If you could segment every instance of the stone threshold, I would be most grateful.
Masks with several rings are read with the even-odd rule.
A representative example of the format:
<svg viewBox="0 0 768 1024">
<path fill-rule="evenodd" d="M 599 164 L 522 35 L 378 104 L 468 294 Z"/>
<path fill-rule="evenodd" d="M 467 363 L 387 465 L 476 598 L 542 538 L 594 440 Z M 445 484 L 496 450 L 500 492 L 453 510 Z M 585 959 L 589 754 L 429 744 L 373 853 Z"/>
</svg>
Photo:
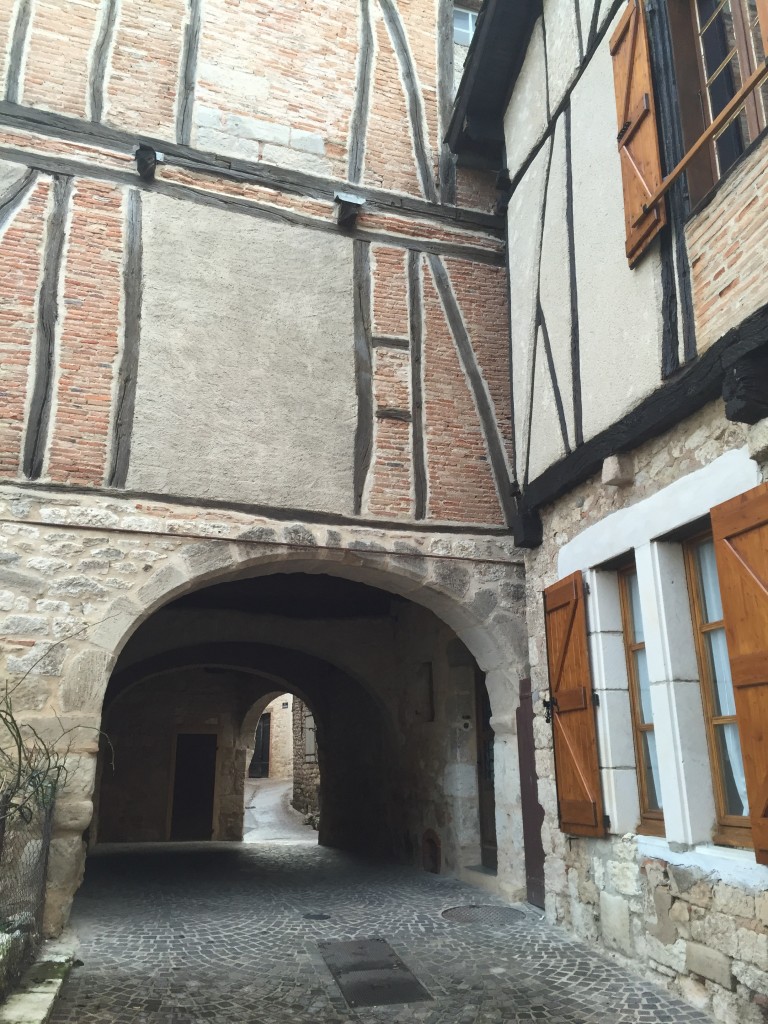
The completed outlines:
<svg viewBox="0 0 768 1024">
<path fill-rule="evenodd" d="M 58 940 L 44 945 L 37 959 L 23 975 L 17 988 L 0 1007 L 0 1024 L 44 1024 L 49 1020 L 54 1005 L 75 961 L 76 941 L 64 936 Z"/>
</svg>

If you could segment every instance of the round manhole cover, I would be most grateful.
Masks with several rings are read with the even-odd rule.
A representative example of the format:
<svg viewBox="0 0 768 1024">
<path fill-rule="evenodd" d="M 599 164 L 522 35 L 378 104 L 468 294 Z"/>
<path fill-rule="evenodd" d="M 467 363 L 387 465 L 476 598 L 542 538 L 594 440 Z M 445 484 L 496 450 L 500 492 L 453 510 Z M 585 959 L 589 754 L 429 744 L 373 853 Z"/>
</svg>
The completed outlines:
<svg viewBox="0 0 768 1024">
<path fill-rule="evenodd" d="M 524 917 L 522 911 L 513 908 L 489 905 L 466 905 L 447 909 L 441 913 L 444 918 L 452 922 L 491 925 L 502 925 L 516 923 Z"/>
</svg>

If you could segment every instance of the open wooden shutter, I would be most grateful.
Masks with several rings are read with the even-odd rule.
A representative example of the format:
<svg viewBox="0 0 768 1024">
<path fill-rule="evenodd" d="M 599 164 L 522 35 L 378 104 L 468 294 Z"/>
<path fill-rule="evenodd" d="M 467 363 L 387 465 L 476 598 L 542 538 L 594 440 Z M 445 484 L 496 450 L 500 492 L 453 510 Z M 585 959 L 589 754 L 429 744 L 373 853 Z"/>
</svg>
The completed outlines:
<svg viewBox="0 0 768 1024">
<path fill-rule="evenodd" d="M 544 595 L 547 646 L 560 829 L 565 833 L 587 836 L 603 836 L 605 832 L 599 770 L 596 729 L 588 651 L 582 573 L 577 572 L 545 590 Z"/>
<path fill-rule="evenodd" d="M 713 509 L 711 515 L 728 647 L 756 858 L 759 863 L 768 864 L 768 484 L 763 484 Z"/>
<path fill-rule="evenodd" d="M 626 252 L 630 266 L 634 266 L 666 222 L 666 206 L 663 198 L 645 212 L 644 205 L 662 183 L 662 170 L 655 109 L 647 31 L 642 0 L 631 0 L 610 41 L 610 50 L 613 60 L 618 130 L 617 138 L 622 170 L 626 234 Z"/>
</svg>

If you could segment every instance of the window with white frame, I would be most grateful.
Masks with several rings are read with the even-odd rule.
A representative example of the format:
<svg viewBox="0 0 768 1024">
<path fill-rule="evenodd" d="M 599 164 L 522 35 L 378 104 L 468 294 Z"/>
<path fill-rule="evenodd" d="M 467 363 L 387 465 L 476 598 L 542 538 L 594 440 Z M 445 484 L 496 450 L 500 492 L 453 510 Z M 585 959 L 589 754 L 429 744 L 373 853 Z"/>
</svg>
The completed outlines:
<svg viewBox="0 0 768 1024">
<path fill-rule="evenodd" d="M 619 573 L 619 587 L 621 598 L 621 609 L 634 744 L 637 768 L 640 809 L 640 828 L 650 834 L 663 834 L 664 829 L 659 766 L 654 726 L 646 648 L 636 567 L 632 564 Z"/>
<path fill-rule="evenodd" d="M 671 844 L 702 849 L 710 844 L 754 848 L 758 863 L 768 864 L 764 838 L 758 843 L 754 812 L 751 820 L 747 793 L 756 775 L 742 757 L 739 739 L 748 724 L 737 713 L 731 667 L 733 618 L 724 617 L 714 540 L 706 528 L 711 507 L 735 500 L 760 491 L 758 468 L 745 450 L 728 452 L 708 466 L 587 528 L 559 551 L 558 575 L 561 580 L 578 570 L 585 580 L 588 640 L 596 709 L 600 783 L 610 832 L 656 835 Z M 740 553 L 729 564 L 729 588 L 748 554 Z M 758 648 L 765 645 L 764 633 L 752 626 Z M 757 552 L 763 540 L 750 541 Z"/>
<path fill-rule="evenodd" d="M 470 44 L 475 31 L 478 16 L 476 12 L 459 7 L 454 7 L 453 18 L 454 44 L 458 45 L 468 47 Z"/>
</svg>

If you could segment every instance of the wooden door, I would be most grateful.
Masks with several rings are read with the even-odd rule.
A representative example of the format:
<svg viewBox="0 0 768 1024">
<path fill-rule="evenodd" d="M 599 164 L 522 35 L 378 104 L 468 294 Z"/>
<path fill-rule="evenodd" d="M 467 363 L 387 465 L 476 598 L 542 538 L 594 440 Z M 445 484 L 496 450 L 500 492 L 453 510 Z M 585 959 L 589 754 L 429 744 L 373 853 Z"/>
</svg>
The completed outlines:
<svg viewBox="0 0 768 1024">
<path fill-rule="evenodd" d="M 175 765 L 170 839 L 178 841 L 210 840 L 212 836 L 218 738 L 215 733 L 179 733 L 176 738 Z"/>
<path fill-rule="evenodd" d="M 481 845 L 481 862 L 484 867 L 494 870 L 497 868 L 497 846 L 495 812 L 494 765 L 494 734 L 490 725 L 491 713 L 490 701 L 483 673 L 477 670 L 475 676 L 478 795 L 479 817 Z"/>
<path fill-rule="evenodd" d="M 520 679 L 520 703 L 516 713 L 519 761 L 527 895 L 528 903 L 543 909 L 545 904 L 544 871 L 545 854 L 541 836 L 541 828 L 544 818 L 544 811 L 538 800 L 538 790 L 535 761 L 534 720 L 530 678 Z"/>
</svg>

